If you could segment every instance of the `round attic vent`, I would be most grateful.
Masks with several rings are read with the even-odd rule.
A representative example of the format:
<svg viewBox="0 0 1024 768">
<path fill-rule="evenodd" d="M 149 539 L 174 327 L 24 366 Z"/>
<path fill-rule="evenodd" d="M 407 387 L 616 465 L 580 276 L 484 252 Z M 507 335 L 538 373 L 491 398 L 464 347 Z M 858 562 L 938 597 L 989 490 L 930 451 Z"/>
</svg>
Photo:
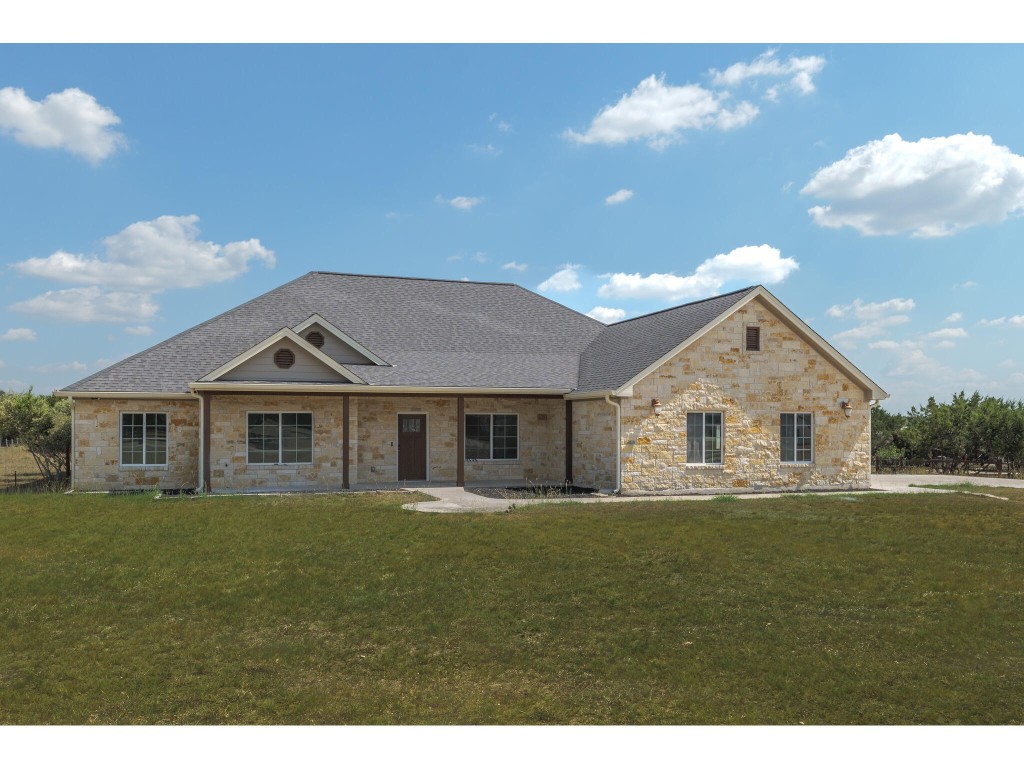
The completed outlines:
<svg viewBox="0 0 1024 768">
<path fill-rule="evenodd" d="M 310 344 L 319 349 L 323 347 L 325 340 L 324 335 L 318 331 L 312 331 L 304 337 Z"/>
<path fill-rule="evenodd" d="M 276 351 L 274 355 L 274 362 L 277 367 L 284 369 L 290 368 L 295 363 L 295 354 L 289 349 L 283 348 Z"/>
</svg>

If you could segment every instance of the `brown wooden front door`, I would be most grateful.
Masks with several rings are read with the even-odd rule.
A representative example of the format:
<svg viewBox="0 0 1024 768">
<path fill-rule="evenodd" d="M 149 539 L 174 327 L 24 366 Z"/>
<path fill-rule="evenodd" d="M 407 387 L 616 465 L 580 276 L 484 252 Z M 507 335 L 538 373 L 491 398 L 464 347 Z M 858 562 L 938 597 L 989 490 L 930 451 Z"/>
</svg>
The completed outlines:
<svg viewBox="0 0 1024 768">
<path fill-rule="evenodd" d="M 427 480 L 427 420 L 425 414 L 398 414 L 398 476 L 400 481 L 413 480 Z"/>
</svg>

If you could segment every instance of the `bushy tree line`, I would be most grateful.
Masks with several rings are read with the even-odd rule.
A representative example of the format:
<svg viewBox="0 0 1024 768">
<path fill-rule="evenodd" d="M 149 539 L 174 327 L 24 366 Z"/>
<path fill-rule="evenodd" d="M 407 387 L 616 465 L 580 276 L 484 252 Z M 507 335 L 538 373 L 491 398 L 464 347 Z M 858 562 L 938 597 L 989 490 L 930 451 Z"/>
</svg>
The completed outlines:
<svg viewBox="0 0 1024 768">
<path fill-rule="evenodd" d="M 44 396 L 34 394 L 31 389 L 24 393 L 0 392 L 0 439 L 17 439 L 32 455 L 47 485 L 54 485 L 68 477 L 68 459 L 71 441 L 71 412 L 69 400 L 51 395 Z"/>
<path fill-rule="evenodd" d="M 988 469 L 1017 475 L 1024 470 L 1024 402 L 988 396 L 982 397 L 977 391 L 969 397 L 962 391 L 948 403 L 937 402 L 933 396 L 924 406 L 913 407 L 905 414 L 889 413 L 879 406 L 872 411 L 872 452 L 878 467 L 907 465 L 931 467 L 943 473 L 952 474 Z"/>
</svg>

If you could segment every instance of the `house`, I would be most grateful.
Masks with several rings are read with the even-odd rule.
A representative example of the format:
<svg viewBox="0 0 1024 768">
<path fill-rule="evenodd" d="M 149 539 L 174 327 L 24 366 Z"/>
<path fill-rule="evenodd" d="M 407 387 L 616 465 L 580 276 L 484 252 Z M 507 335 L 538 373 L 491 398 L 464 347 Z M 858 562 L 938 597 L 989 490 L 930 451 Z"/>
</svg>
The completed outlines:
<svg viewBox="0 0 1024 768">
<path fill-rule="evenodd" d="M 312 272 L 59 391 L 73 401 L 73 488 L 78 491 L 153 488 L 239 492 L 259 490 L 335 490 L 414 482 L 466 485 L 566 482 L 628 494 L 654 494 L 696 489 L 864 488 L 870 481 L 870 407 L 887 394 L 760 285 L 606 326 L 515 284 L 470 282 Z"/>
</svg>

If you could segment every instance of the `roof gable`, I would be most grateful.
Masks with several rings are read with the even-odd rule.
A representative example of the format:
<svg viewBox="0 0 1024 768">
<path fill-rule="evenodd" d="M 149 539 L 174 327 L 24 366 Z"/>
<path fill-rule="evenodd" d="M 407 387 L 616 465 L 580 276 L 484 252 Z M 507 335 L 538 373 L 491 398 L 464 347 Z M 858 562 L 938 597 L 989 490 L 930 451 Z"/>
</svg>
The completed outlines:
<svg viewBox="0 0 1024 768">
<path fill-rule="evenodd" d="M 324 338 L 323 345 L 318 347 L 326 354 L 342 364 L 377 365 L 389 365 L 384 360 L 356 341 L 325 319 L 319 313 L 315 313 L 293 329 L 298 334 L 307 339 L 311 332 L 320 332 Z"/>
<path fill-rule="evenodd" d="M 332 382 L 365 384 L 364 380 L 305 340 L 291 329 L 284 328 L 198 380 L 201 382 L 268 380 L 299 382 Z M 283 370 L 277 366 L 274 360 L 281 351 L 291 352 L 293 363 Z"/>
</svg>

